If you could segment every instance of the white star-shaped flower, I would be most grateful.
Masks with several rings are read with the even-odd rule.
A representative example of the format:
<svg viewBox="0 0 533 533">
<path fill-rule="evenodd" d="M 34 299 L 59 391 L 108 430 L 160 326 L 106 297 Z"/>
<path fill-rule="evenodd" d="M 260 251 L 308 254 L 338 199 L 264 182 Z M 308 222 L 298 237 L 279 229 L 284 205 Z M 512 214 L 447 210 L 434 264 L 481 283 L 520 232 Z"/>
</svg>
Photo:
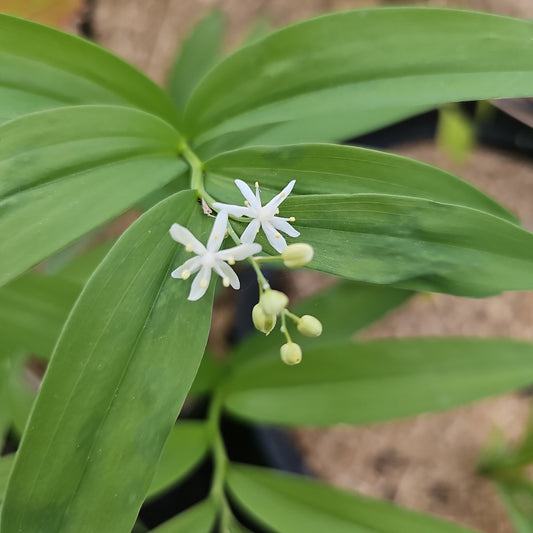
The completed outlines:
<svg viewBox="0 0 533 533">
<path fill-rule="evenodd" d="M 227 229 L 228 217 L 227 212 L 220 212 L 216 218 L 206 246 L 201 243 L 188 229 L 176 223 L 171 226 L 170 234 L 173 239 L 186 247 L 187 252 L 195 252 L 196 257 L 191 258 L 171 273 L 172 278 L 188 279 L 192 273 L 199 271 L 192 284 L 188 300 L 195 301 L 204 295 L 209 285 L 212 269 L 222 278 L 223 283 L 226 287 L 230 285 L 235 289 L 240 289 L 240 283 L 236 274 L 230 266 L 238 260 L 242 260 L 261 251 L 261 246 L 257 244 L 243 244 L 224 250 L 220 250 Z"/>
<path fill-rule="evenodd" d="M 269 202 L 262 207 L 259 189 L 259 184 L 255 182 L 255 195 L 247 184 L 241 180 L 237 179 L 235 183 L 245 198 L 245 207 L 215 202 L 212 206 L 216 209 L 228 212 L 231 216 L 240 217 L 245 216 L 252 219 L 241 236 L 241 242 L 245 244 L 253 243 L 260 228 L 262 228 L 269 242 L 276 251 L 280 253 L 286 248 L 287 244 L 280 232 L 284 233 L 291 237 L 296 237 L 301 234 L 291 226 L 288 222 L 294 222 L 294 217 L 286 218 L 276 216 L 279 212 L 279 206 L 291 192 L 295 183 L 294 179 L 277 195 Z"/>
</svg>

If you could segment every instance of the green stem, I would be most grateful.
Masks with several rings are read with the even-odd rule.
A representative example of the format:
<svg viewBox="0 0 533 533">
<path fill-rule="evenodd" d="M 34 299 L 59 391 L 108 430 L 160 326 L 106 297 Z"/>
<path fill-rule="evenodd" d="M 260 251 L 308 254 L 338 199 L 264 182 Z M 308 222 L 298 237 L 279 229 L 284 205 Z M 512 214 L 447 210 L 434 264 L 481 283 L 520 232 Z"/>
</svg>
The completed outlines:
<svg viewBox="0 0 533 533">
<path fill-rule="evenodd" d="M 284 310 L 281 314 L 281 320 L 282 324 L 281 329 L 282 333 L 284 334 L 286 338 L 288 343 L 291 343 L 292 341 L 286 325 L 286 313 L 288 313 L 288 311 Z"/>
<path fill-rule="evenodd" d="M 229 529 L 232 514 L 224 489 L 225 480 L 228 464 L 228 459 L 219 426 L 222 407 L 222 398 L 220 393 L 216 393 L 212 400 L 209 410 L 207 423 L 211 441 L 211 447 L 214 466 L 214 473 L 209 496 L 220 509 L 220 518 L 219 529 L 220 533 L 226 533 Z"/>
<path fill-rule="evenodd" d="M 271 262 L 278 261 L 282 261 L 283 259 L 281 255 L 277 256 L 270 256 L 256 257 L 255 260 L 258 263 Z"/>
<path fill-rule="evenodd" d="M 270 286 L 268 282 L 261 271 L 256 260 L 250 257 L 247 260 L 254 270 L 255 270 L 258 282 L 260 294 L 265 290 L 270 289 Z M 230 222 L 228 222 L 228 233 L 235 243 L 237 245 L 241 244 L 240 240 L 237 234 L 233 228 Z"/>
<path fill-rule="evenodd" d="M 190 184 L 191 188 L 197 190 L 199 198 L 201 198 L 209 205 L 210 209 L 215 199 L 210 196 L 205 189 L 204 184 L 204 174 L 203 172 L 204 166 L 201 160 L 200 160 L 185 141 L 179 147 L 178 152 L 186 161 L 189 165 L 191 169 L 191 179 Z"/>
<path fill-rule="evenodd" d="M 293 320 L 295 324 L 298 324 L 300 321 L 300 317 L 292 313 L 286 309 L 284 310 L 284 314 Z"/>
</svg>

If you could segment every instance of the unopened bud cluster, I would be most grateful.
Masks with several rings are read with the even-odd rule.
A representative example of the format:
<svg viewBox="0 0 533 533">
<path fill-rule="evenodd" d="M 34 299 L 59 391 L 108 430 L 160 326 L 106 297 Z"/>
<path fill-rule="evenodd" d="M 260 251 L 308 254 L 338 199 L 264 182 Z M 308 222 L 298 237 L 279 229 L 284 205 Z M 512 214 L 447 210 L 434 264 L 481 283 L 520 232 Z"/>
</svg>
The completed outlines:
<svg viewBox="0 0 533 533">
<path fill-rule="evenodd" d="M 289 302 L 287 295 L 282 292 L 268 288 L 261 294 L 259 303 L 254 306 L 252 313 L 253 322 L 256 328 L 267 335 L 273 330 L 276 325 L 278 316 L 280 316 L 282 324 L 280 330 L 286 336 L 287 342 L 280 347 L 280 355 L 283 362 L 288 365 L 295 365 L 301 362 L 302 356 L 302 351 L 300 346 L 292 341 L 287 329 L 286 320 L 287 317 L 295 322 L 297 330 L 303 335 L 309 337 L 317 337 L 321 335 L 322 331 L 322 324 L 317 318 L 311 315 L 305 315 L 299 317 L 288 311 L 287 306 Z"/>
</svg>

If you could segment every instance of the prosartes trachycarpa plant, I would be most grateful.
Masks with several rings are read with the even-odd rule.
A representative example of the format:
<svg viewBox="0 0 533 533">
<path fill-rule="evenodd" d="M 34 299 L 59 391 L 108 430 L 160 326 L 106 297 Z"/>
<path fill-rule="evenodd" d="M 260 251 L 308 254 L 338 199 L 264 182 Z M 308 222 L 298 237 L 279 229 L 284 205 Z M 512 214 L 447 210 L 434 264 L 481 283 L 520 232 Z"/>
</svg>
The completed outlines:
<svg viewBox="0 0 533 533">
<path fill-rule="evenodd" d="M 530 384 L 533 380 L 533 344 L 503 339 L 426 339 L 354 341 L 353 334 L 421 290 L 482 298 L 506 290 L 533 290 L 533 237 L 507 209 L 455 176 L 419 162 L 373 150 L 332 144 L 449 102 L 533 96 L 533 22 L 478 13 L 411 8 L 347 11 L 315 18 L 254 39 L 224 59 L 219 53 L 223 22 L 218 12 L 204 19 L 186 41 L 170 73 L 167 93 L 126 63 L 88 41 L 14 17 L 0 16 L 0 430 L 7 443 L 0 464 L 1 533 L 124 533 L 149 530 L 137 517 L 141 506 L 180 481 L 209 453 L 214 469 L 206 499 L 154 529 L 159 533 L 243 532 L 258 527 L 278 533 L 460 533 L 462 526 L 333 488 L 311 479 L 232 461 L 219 427 L 222 413 L 252 422 L 276 425 L 370 423 L 453 406 Z M 251 314 L 257 330 L 219 364 L 205 351 L 216 284 L 238 291 L 246 264 L 256 271 L 259 297 Z M 520 469 L 533 458 L 533 437 L 526 437 L 518 448 L 497 448 L 484 458 L 484 471 L 499 483 L 520 532 L 532 531 L 528 507 L 533 491 Z M 308 268 L 345 278 L 333 287 L 297 305 L 269 284 L 268 268 Z M 86 235 L 133 206 L 145 212 L 113 243 L 90 247 Z M 209 397 L 207 419 L 175 422 L 188 394 Z M 36 399 L 20 376 L 30 356 L 34 368 L 40 359 L 50 359 Z"/>
</svg>

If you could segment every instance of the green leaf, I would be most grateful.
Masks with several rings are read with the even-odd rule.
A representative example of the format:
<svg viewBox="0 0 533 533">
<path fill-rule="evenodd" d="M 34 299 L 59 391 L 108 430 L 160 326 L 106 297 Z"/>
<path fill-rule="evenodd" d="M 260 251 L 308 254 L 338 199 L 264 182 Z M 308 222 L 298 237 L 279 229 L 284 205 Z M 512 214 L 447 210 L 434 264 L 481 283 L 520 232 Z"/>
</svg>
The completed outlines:
<svg viewBox="0 0 533 533">
<path fill-rule="evenodd" d="M 58 276 L 73 283 L 80 285 L 84 285 L 89 277 L 104 258 L 112 247 L 114 242 L 109 241 L 89 250 L 85 250 L 81 253 L 76 253 L 74 257 L 68 257 L 70 261 L 66 264 L 61 265 Z"/>
<path fill-rule="evenodd" d="M 245 528 L 242 524 L 240 524 L 234 517 L 230 522 L 228 530 L 229 530 L 229 533 L 251 533 L 249 529 Z"/>
<path fill-rule="evenodd" d="M 82 286 L 57 275 L 52 276 L 30 273 L 0 288 L 0 336 L 2 344 L 6 343 L 45 358 L 49 357 L 69 312 L 81 290 Z"/>
<path fill-rule="evenodd" d="M 164 445 L 199 366 L 208 336 L 213 290 L 198 303 L 186 300 L 190 285 L 170 278 L 170 271 L 183 262 L 187 253 L 170 238 L 168 231 L 173 221 L 191 227 L 200 238 L 205 238 L 212 224 L 201 212 L 195 191 L 184 191 L 162 202 L 140 218 L 123 234 L 87 283 L 70 316 L 53 355 L 19 450 L 3 507 L 2 524 L 6 530 L 22 530 L 26 532 L 59 531 L 82 533 L 130 531 L 151 482 Z"/>
<path fill-rule="evenodd" d="M 385 314 L 405 302 L 413 293 L 387 286 L 369 285 L 350 281 L 339 283 L 297 304 L 292 310 L 297 315 L 311 314 L 319 318 L 323 325 L 323 334 L 317 338 L 311 338 L 299 336 L 296 341 L 304 351 L 347 341 L 357 332 L 380 318 Z M 247 361 L 264 355 L 275 358 L 279 363 L 279 349 L 281 342 L 281 338 L 278 332 L 272 332 L 269 336 L 256 332 L 236 347 L 234 352 L 229 355 L 229 362 L 235 366 L 239 366 Z M 289 320 L 289 330 L 291 325 Z"/>
<path fill-rule="evenodd" d="M 267 197 L 276 195 L 290 180 L 295 179 L 296 183 L 293 194 L 349 194 L 372 193 L 415 197 L 474 208 L 514 221 L 515 217 L 504 208 L 474 187 L 453 175 L 434 167 L 407 158 L 378 151 L 346 146 L 322 144 L 299 145 L 268 147 L 253 147 L 225 153 L 206 162 L 205 169 L 208 174 L 207 190 L 220 201 L 242 204 L 242 196 L 233 181 L 238 178 L 247 181 L 259 181 L 262 194 Z"/>
<path fill-rule="evenodd" d="M 206 428 L 204 424 L 200 422 L 188 421 L 178 421 L 177 425 L 174 426 L 166 442 L 153 479 L 148 492 L 148 498 L 155 496 L 171 486 L 188 474 L 203 458 L 207 452 L 209 442 Z"/>
<path fill-rule="evenodd" d="M 389 502 L 371 499 L 357 494 L 333 488 L 305 477 L 285 474 L 261 468 L 232 464 L 228 474 L 228 485 L 239 506 L 247 513 L 278 533 L 325 533 L 465 533 L 473 531 L 456 524 L 400 508 Z"/>
<path fill-rule="evenodd" d="M 282 216 L 295 216 L 295 227 L 301 232 L 300 241 L 314 246 L 315 256 L 309 267 L 359 281 L 381 284 L 391 284 L 413 290 L 441 292 L 464 296 L 485 296 L 507 290 L 529 290 L 533 288 L 533 235 L 510 222 L 474 209 L 409 197 L 371 194 L 351 195 L 312 195 L 288 198 L 282 205 Z M 260 233 L 258 241 L 263 244 L 263 251 L 269 251 L 270 247 Z"/>
<path fill-rule="evenodd" d="M 504 503 L 511 521 L 515 529 L 516 533 L 533 533 L 533 485 L 530 481 L 522 480 L 520 481 L 507 480 L 497 482 L 497 487 L 499 495 Z"/>
<path fill-rule="evenodd" d="M 84 234 L 119 214 L 144 196 L 168 183 L 185 171 L 186 165 L 175 155 L 180 136 L 171 126 L 152 115 L 128 108 L 107 106 L 81 106 L 47 111 L 26 116 L 0 127 L 0 136 L 3 140 L 0 151 L 0 255 L 3 259 L 0 271 L 0 286 Z"/>
<path fill-rule="evenodd" d="M 327 143 L 342 142 L 400 121 L 421 113 L 431 110 L 434 106 L 406 105 L 400 105 L 396 107 L 385 107 L 378 110 L 374 108 L 366 109 L 346 110 L 339 112 L 320 114 L 305 118 L 284 122 L 280 124 L 273 124 L 248 139 L 243 145 L 255 145 L 290 144 L 295 142 L 302 143 Z M 216 142 L 221 137 L 216 137 L 212 142 Z"/>
<path fill-rule="evenodd" d="M 2 504 L 7 486 L 8 478 L 15 458 L 15 454 L 8 454 L 10 455 L 1 456 L 0 459 L 0 506 Z"/>
<path fill-rule="evenodd" d="M 172 519 L 164 523 L 153 530 L 153 533 L 210 533 L 216 518 L 217 510 L 212 500 L 207 499 L 196 505 Z"/>
<path fill-rule="evenodd" d="M 0 123 L 13 119 L 19 116 L 41 110 L 79 104 L 112 104 L 139 108 L 154 114 L 172 123 L 178 123 L 177 111 L 165 92 L 135 68 L 91 42 L 39 24 L 0 14 L 0 71 L 2 75 L 0 82 Z"/>
<path fill-rule="evenodd" d="M 449 408 L 490 396 L 517 389 L 530 384 L 533 370 L 533 344 L 509 340 L 489 339 L 458 339 L 409 339 L 363 342 L 335 345 L 305 352 L 301 364 L 294 368 L 283 365 L 274 358 L 257 359 L 239 367 L 225 385 L 227 409 L 234 415 L 257 421 L 275 424 L 302 424 L 325 425 L 342 423 L 365 424 Z"/>
<path fill-rule="evenodd" d="M 192 92 L 198 83 L 211 68 L 218 62 L 221 51 L 225 27 L 225 15 L 216 8 L 196 24 L 191 33 L 184 42 L 178 55 L 169 73 L 169 77 L 167 81 L 168 90 L 173 101 L 179 109 L 184 109 Z"/>
<path fill-rule="evenodd" d="M 463 11 L 416 8 L 380 8 L 336 13 L 301 22 L 280 30 L 226 58 L 205 77 L 196 89 L 186 110 L 186 128 L 188 135 L 202 141 L 222 134 L 264 124 L 321 118 L 329 114 L 356 114 L 359 110 L 376 115 L 376 123 L 383 124 L 388 118 L 397 119 L 399 109 L 433 106 L 450 101 L 527 96 L 532 96 L 533 68 L 530 59 L 533 49 L 533 22 Z"/>
</svg>

